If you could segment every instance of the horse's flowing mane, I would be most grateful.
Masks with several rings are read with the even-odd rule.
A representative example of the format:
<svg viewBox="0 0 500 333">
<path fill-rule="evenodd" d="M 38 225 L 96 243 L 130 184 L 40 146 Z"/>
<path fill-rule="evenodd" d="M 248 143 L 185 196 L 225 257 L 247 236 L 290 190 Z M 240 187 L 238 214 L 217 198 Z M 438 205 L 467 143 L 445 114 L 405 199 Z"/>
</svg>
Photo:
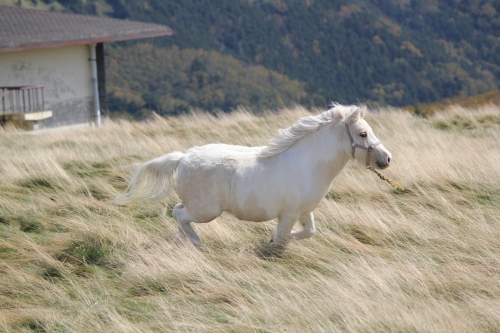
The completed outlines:
<svg viewBox="0 0 500 333">
<path fill-rule="evenodd" d="M 309 116 L 301 118 L 288 128 L 279 130 L 278 135 L 270 139 L 267 146 L 260 152 L 259 157 L 264 158 L 271 157 L 281 153 L 287 150 L 297 142 L 310 133 L 315 132 L 323 126 L 337 119 L 343 119 L 348 114 L 358 108 L 355 106 L 345 106 L 335 103 L 334 103 L 330 109 L 316 116 Z"/>
</svg>

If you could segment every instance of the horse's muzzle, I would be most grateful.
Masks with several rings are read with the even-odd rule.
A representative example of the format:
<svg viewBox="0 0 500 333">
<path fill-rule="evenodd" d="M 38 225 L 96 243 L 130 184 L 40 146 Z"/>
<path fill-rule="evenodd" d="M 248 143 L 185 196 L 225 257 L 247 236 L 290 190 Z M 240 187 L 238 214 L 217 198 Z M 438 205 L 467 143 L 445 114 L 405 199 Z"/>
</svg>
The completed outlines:
<svg viewBox="0 0 500 333">
<path fill-rule="evenodd" d="M 376 163 L 378 168 L 381 169 L 385 169 L 389 167 L 390 166 L 391 158 L 389 155 L 385 161 L 377 161 Z"/>
</svg>

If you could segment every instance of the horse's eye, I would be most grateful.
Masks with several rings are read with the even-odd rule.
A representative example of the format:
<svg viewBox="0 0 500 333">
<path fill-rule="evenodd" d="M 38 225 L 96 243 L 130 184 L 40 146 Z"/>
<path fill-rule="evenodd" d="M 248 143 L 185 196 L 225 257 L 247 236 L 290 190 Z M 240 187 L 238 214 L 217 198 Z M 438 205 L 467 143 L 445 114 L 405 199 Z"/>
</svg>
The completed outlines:
<svg viewBox="0 0 500 333">
<path fill-rule="evenodd" d="M 366 132 L 362 132 L 361 131 L 360 136 L 364 138 L 367 137 L 367 133 Z"/>
</svg>

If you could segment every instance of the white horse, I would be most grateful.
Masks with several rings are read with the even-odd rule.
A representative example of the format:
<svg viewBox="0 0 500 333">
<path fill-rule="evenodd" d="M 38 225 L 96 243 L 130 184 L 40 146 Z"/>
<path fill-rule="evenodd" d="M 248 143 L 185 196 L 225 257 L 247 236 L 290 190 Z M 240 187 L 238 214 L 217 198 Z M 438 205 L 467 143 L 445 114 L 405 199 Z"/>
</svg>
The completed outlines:
<svg viewBox="0 0 500 333">
<path fill-rule="evenodd" d="M 334 104 L 332 108 L 316 116 L 303 117 L 289 128 L 282 130 L 270 141 L 268 146 L 254 147 L 214 144 L 191 148 L 186 153 L 172 152 L 142 164 L 132 178 L 126 192 L 116 203 L 126 204 L 139 200 L 159 200 L 168 196 L 175 182 L 175 171 L 177 170 L 176 192 L 181 200 L 174 208 L 172 213 L 179 226 L 180 234 L 197 246 L 202 241 L 190 224 L 211 222 L 225 210 L 239 219 L 258 222 L 278 218 L 277 228 L 272 240 L 277 245 L 283 245 L 292 239 L 301 239 L 311 237 L 315 231 L 313 211 L 328 192 L 334 179 L 351 158 L 371 168 L 383 169 L 389 166 L 392 155 L 377 139 L 371 128 L 363 118 L 366 108 Z M 302 229 L 295 232 L 290 232 L 298 220 Z M 360 151 L 356 152 L 357 147 L 367 152 Z"/>
</svg>

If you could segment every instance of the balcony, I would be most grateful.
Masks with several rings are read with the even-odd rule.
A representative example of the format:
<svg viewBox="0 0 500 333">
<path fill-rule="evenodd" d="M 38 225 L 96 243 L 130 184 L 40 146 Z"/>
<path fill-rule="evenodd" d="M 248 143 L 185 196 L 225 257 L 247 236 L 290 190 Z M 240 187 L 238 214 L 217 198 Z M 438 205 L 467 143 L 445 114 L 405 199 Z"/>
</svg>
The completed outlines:
<svg viewBox="0 0 500 333">
<path fill-rule="evenodd" d="M 29 130 L 36 129 L 38 121 L 52 117 L 52 111 L 45 109 L 44 103 L 45 105 L 43 90 L 45 86 L 39 85 L 33 85 L 31 86 L 20 86 L 0 87 L 0 124 L 4 125 L 7 123 Z"/>
</svg>

